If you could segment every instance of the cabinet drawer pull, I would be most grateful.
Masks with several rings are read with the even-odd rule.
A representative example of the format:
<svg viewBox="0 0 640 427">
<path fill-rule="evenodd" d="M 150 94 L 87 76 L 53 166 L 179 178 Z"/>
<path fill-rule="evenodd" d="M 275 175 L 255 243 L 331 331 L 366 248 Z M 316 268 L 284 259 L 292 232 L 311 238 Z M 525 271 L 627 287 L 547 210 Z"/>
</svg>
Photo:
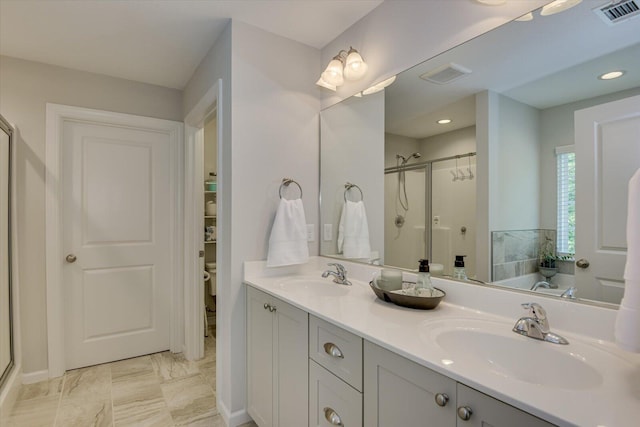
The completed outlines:
<svg viewBox="0 0 640 427">
<path fill-rule="evenodd" d="M 265 310 L 268 309 L 272 308 L 271 307 L 268 303 L 264 303 L 264 304 L 263 306 Z"/>
<path fill-rule="evenodd" d="M 338 426 L 344 426 L 340 417 L 332 408 L 326 407 L 324 409 L 325 418 L 331 425 Z"/>
<path fill-rule="evenodd" d="M 437 405 L 443 407 L 447 404 L 449 400 L 449 396 L 447 394 L 443 393 L 439 393 L 435 395 L 435 401 Z"/>
<path fill-rule="evenodd" d="M 472 416 L 473 412 L 470 407 L 466 406 L 460 406 L 462 407 L 458 407 L 457 412 L 459 418 L 465 421 L 469 420 Z"/>
<path fill-rule="evenodd" d="M 269 308 L 270 312 L 275 312 L 277 310 L 276 306 L 270 306 Z"/>
<path fill-rule="evenodd" d="M 324 349 L 327 354 L 335 358 L 339 358 L 343 359 L 344 357 L 342 351 L 333 343 L 329 342 L 324 344 Z"/>
</svg>

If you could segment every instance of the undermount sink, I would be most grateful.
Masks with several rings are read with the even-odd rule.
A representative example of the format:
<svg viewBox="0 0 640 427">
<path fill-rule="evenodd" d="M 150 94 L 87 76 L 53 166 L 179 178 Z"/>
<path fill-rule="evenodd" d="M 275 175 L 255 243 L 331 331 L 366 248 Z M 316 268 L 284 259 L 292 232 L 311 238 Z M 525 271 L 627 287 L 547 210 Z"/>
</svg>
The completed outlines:
<svg viewBox="0 0 640 427">
<path fill-rule="evenodd" d="M 331 278 L 324 278 L 312 276 L 303 276 L 290 279 L 285 279 L 278 285 L 280 289 L 286 292 L 299 293 L 307 293 L 320 296 L 344 296 L 349 292 L 350 286 L 338 284 L 334 283 Z"/>
<path fill-rule="evenodd" d="M 444 351 L 446 365 L 465 365 L 460 367 L 486 370 L 497 376 L 543 386 L 564 389 L 587 389 L 599 386 L 603 381 L 603 377 L 597 368 L 602 363 L 612 363 L 606 360 L 607 355 L 587 344 L 572 341 L 569 345 L 561 346 L 521 336 L 512 332 L 510 326 L 502 323 L 487 321 L 467 319 L 447 322 L 430 330 L 428 338 Z"/>
</svg>

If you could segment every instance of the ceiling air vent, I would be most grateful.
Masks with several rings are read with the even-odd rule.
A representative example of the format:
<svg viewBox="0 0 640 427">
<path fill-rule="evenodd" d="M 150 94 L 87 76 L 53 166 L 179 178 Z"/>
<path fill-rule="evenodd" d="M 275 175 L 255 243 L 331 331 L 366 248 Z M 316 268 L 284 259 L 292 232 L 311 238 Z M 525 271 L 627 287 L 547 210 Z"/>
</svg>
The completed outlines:
<svg viewBox="0 0 640 427">
<path fill-rule="evenodd" d="M 622 1 L 615 1 L 607 5 L 596 8 L 592 10 L 603 20 L 610 25 L 614 24 L 640 14 L 640 2 L 637 0 L 624 0 Z"/>
<path fill-rule="evenodd" d="M 450 63 L 420 75 L 420 78 L 430 82 L 443 85 L 443 84 L 447 84 L 459 79 L 471 73 L 472 71 L 464 67 L 454 63 Z"/>
</svg>

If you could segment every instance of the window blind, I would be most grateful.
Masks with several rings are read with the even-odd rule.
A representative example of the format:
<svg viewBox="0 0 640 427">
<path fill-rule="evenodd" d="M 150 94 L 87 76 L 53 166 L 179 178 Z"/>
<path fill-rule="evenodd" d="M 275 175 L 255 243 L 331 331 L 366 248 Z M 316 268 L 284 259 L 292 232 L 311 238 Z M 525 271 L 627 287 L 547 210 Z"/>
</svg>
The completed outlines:
<svg viewBox="0 0 640 427">
<path fill-rule="evenodd" d="M 558 254 L 575 254 L 575 156 L 574 145 L 566 146 L 556 147 L 557 169 L 557 250 Z"/>
</svg>

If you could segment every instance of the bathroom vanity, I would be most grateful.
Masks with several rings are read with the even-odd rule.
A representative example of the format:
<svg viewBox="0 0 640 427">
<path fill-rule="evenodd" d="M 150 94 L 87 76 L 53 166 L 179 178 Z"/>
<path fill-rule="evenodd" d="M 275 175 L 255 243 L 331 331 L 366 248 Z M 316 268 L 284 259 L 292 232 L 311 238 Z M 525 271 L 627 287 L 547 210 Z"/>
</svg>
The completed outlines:
<svg viewBox="0 0 640 427">
<path fill-rule="evenodd" d="M 428 421 L 437 426 L 603 426 L 635 426 L 640 416 L 640 356 L 620 351 L 611 343 L 615 310 L 434 278 L 434 284 L 447 292 L 447 297 L 436 310 L 424 311 L 403 308 L 378 300 L 367 284 L 377 267 L 345 262 L 353 286 L 338 285 L 320 276 L 330 259 L 313 257 L 307 265 L 268 270 L 263 262 L 245 263 L 245 280 L 247 291 L 248 411 L 259 426 L 341 425 L 346 426 L 419 426 Z M 569 345 L 557 345 L 521 336 L 510 331 L 516 320 L 526 314 L 519 304 L 525 302 L 537 302 L 548 310 L 551 330 L 569 339 Z"/>
</svg>

